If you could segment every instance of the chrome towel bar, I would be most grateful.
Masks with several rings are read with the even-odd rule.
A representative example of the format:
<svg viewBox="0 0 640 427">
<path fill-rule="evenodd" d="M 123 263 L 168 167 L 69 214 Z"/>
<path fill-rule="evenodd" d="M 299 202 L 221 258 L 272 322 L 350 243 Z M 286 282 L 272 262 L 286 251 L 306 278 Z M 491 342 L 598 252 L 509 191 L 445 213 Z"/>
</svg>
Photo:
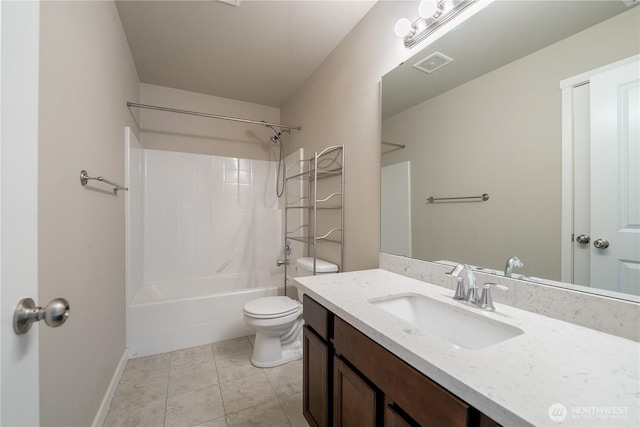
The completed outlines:
<svg viewBox="0 0 640 427">
<path fill-rule="evenodd" d="M 439 198 L 435 198 L 431 196 L 427 199 L 427 203 L 433 203 L 437 201 L 446 201 L 444 202 L 453 201 L 451 202 L 460 201 L 485 201 L 489 200 L 489 196 L 486 192 L 480 196 L 459 197 Z"/>
<path fill-rule="evenodd" d="M 383 141 L 382 140 L 381 144 L 395 147 L 386 151 L 382 151 L 381 153 L 382 155 L 390 153 L 397 150 L 404 149 L 406 146 L 407 145 L 394 143 Z"/>
<path fill-rule="evenodd" d="M 128 191 L 128 188 L 115 183 L 105 179 L 101 176 L 95 177 L 89 177 L 87 170 L 81 170 L 80 175 L 80 180 L 82 187 L 86 186 L 89 180 L 96 180 L 112 186 L 114 194 L 117 194 L 117 191 L 120 190 Z"/>
</svg>

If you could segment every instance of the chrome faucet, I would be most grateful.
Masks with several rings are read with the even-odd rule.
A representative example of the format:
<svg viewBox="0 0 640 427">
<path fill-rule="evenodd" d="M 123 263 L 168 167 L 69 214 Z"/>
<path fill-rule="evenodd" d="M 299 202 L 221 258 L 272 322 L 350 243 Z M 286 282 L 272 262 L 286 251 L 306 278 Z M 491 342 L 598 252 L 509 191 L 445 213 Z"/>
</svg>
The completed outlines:
<svg viewBox="0 0 640 427">
<path fill-rule="evenodd" d="M 286 239 L 285 244 L 284 250 L 283 251 L 283 255 L 285 255 L 285 259 L 278 259 L 276 263 L 278 267 L 285 265 L 289 265 L 289 261 L 287 258 L 291 253 L 291 244 L 290 240 Z"/>
<path fill-rule="evenodd" d="M 495 287 L 501 290 L 509 290 L 506 286 L 494 283 L 484 283 L 481 295 L 480 294 L 472 268 L 466 264 L 457 264 L 452 271 L 447 274 L 457 278 L 457 284 L 454 299 L 467 302 L 480 309 L 488 311 L 495 311 L 490 290 Z M 465 288 L 465 280 L 462 274 L 464 271 L 466 274 L 466 281 L 468 284 L 468 288 Z"/>
<path fill-rule="evenodd" d="M 507 261 L 504 272 L 504 276 L 510 278 L 512 277 L 512 271 L 514 267 L 523 267 L 524 265 L 522 261 L 517 257 L 514 256 L 510 258 Z"/>
<path fill-rule="evenodd" d="M 475 304 L 480 301 L 480 297 L 478 293 L 478 289 L 475 277 L 472 268 L 466 264 L 457 264 L 452 271 L 447 274 L 457 278 L 457 285 L 454 299 L 459 300 L 463 300 Z M 464 276 L 460 276 L 464 271 L 466 274 L 467 288 L 465 288 L 465 283 Z"/>
<path fill-rule="evenodd" d="M 491 287 L 495 287 L 501 290 L 508 290 L 509 287 L 495 283 L 484 283 L 482 293 L 479 301 L 475 305 L 479 308 L 483 310 L 490 311 L 495 311 L 495 307 L 494 307 L 490 291 Z"/>
</svg>

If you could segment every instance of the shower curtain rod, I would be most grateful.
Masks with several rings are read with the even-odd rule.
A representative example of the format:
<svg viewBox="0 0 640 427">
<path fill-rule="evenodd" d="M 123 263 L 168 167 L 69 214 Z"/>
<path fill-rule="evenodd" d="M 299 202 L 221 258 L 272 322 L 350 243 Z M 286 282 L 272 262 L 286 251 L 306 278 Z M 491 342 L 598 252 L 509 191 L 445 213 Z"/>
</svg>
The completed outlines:
<svg viewBox="0 0 640 427">
<path fill-rule="evenodd" d="M 127 107 L 132 107 L 156 110 L 189 115 L 193 115 L 203 117 L 226 120 L 241 122 L 245 123 L 258 124 L 264 126 L 271 126 L 286 130 L 294 129 L 299 131 L 303 130 L 301 126 L 294 126 L 262 121 L 252 120 L 227 116 L 218 115 L 207 113 L 176 109 L 172 108 L 127 102 Z"/>
</svg>

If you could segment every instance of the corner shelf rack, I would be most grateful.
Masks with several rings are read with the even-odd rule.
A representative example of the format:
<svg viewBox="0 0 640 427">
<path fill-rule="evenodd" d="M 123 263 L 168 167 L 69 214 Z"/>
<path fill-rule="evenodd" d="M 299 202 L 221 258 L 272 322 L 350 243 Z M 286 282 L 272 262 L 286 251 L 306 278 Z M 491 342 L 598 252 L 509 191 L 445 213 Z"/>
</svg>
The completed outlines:
<svg viewBox="0 0 640 427">
<path fill-rule="evenodd" d="M 339 245 L 340 255 L 338 270 L 342 271 L 344 260 L 344 197 L 345 193 L 344 166 L 344 145 L 337 145 L 328 147 L 307 160 L 302 160 L 287 167 L 286 173 L 285 198 L 285 246 L 287 240 L 297 241 L 307 245 L 307 255 L 313 258 L 313 273 L 316 274 L 317 245 L 325 242 Z M 301 180 L 306 181 L 307 185 L 298 199 L 290 203 L 289 198 L 289 184 Z M 303 219 L 301 225 L 293 230 L 287 230 L 289 211 L 303 211 Z M 289 170 L 298 165 L 301 172 L 295 172 L 289 175 Z M 322 216 L 322 233 L 318 229 L 318 216 Z M 289 254 L 285 252 L 285 278 Z M 302 235 L 301 230 L 309 233 Z"/>
</svg>

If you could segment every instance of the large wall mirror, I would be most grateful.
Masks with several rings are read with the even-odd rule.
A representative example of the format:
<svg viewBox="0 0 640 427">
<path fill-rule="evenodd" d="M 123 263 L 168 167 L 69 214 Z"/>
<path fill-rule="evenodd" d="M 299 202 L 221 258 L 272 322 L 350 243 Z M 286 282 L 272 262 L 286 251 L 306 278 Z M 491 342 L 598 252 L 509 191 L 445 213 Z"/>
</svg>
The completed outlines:
<svg viewBox="0 0 640 427">
<path fill-rule="evenodd" d="M 640 293 L 640 150 L 638 146 L 640 68 L 636 59 L 640 51 L 640 6 L 621 1 L 495 1 L 453 30 L 422 50 L 382 78 L 382 252 L 424 260 L 449 263 L 462 262 L 503 275 L 507 259 L 516 255 L 524 265 L 513 269 L 513 276 L 637 301 Z M 616 133 L 603 148 L 595 149 L 604 127 L 603 117 L 612 115 Z M 610 83 L 612 72 L 626 66 L 626 81 Z M 426 64 L 437 69 L 428 73 L 413 66 L 436 53 Z M 602 216 L 612 218 L 614 224 L 604 231 L 596 224 Z M 602 93 L 603 80 L 615 97 L 607 101 Z"/>
</svg>

